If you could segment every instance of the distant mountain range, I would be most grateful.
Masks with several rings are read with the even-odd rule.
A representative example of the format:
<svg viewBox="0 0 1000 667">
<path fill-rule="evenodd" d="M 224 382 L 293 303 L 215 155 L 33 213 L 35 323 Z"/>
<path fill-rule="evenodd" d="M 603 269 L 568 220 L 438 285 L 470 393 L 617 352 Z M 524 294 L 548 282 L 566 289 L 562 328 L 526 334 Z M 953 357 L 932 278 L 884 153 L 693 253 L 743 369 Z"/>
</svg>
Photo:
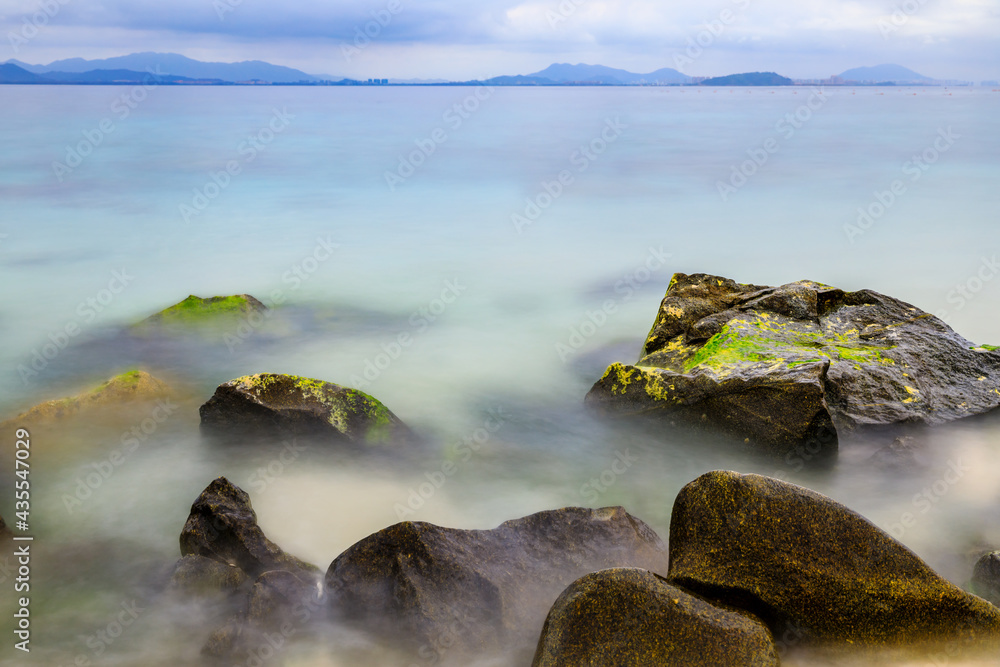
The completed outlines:
<svg viewBox="0 0 1000 667">
<path fill-rule="evenodd" d="M 217 80 L 226 82 L 261 81 L 278 83 L 319 82 L 321 78 L 298 70 L 261 61 L 248 61 L 232 63 L 205 62 L 194 60 L 178 54 L 146 52 L 99 60 L 88 60 L 77 58 L 55 61 L 46 65 L 32 65 L 14 60 L 6 61 L 31 73 L 43 75 L 54 72 L 71 73 L 83 73 L 98 70 L 124 70 L 141 72 L 156 71 L 196 80 Z"/>
<path fill-rule="evenodd" d="M 229 85 L 246 83 L 288 85 L 463 85 L 485 83 L 499 86 L 632 85 L 695 85 L 726 86 L 743 85 L 772 86 L 799 83 L 773 72 L 733 74 L 716 78 L 692 77 L 669 67 L 646 73 L 637 73 L 600 65 L 557 63 L 532 74 L 499 76 L 484 81 L 451 82 L 443 79 L 370 79 L 363 81 L 327 75 L 314 75 L 295 69 L 259 61 L 228 63 L 198 61 L 178 54 L 146 52 L 99 60 L 77 58 L 55 61 L 45 65 L 34 65 L 11 59 L 0 66 L 0 84 L 119 84 L 148 83 L 153 72 L 161 84 Z M 881 83 L 934 83 L 933 79 L 898 65 L 887 64 L 848 70 L 836 77 L 811 82 L 876 84 Z"/>
</svg>

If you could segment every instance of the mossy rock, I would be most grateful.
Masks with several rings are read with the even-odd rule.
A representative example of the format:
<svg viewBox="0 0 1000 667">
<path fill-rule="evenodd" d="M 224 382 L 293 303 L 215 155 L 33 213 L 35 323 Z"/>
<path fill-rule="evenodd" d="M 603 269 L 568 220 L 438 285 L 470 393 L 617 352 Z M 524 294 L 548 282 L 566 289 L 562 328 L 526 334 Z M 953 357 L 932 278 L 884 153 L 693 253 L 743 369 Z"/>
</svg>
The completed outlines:
<svg viewBox="0 0 1000 667">
<path fill-rule="evenodd" d="M 250 434 L 268 436 L 306 435 L 369 445 L 385 444 L 411 441 L 415 438 L 409 428 L 378 400 L 363 392 L 320 380 L 288 375 L 264 373 L 238 378 L 220 385 L 212 398 L 200 408 L 202 427 L 212 432 L 234 435 Z"/>
<path fill-rule="evenodd" d="M 315 574 L 319 572 L 318 568 L 286 553 L 266 537 L 258 525 L 256 516 L 247 493 L 221 476 L 213 481 L 199 496 L 194 503 L 180 536 L 181 556 L 198 555 L 225 565 L 238 568 L 248 577 L 255 579 L 264 572 L 271 570 L 286 570 L 297 573 Z"/>
<path fill-rule="evenodd" d="M 96 387 L 77 396 L 48 401 L 37 405 L 6 423 L 16 423 L 23 425 L 53 424 L 94 409 L 116 408 L 137 402 L 146 402 L 160 399 L 170 394 L 170 387 L 143 370 L 130 370 L 109 379 Z"/>
<path fill-rule="evenodd" d="M 993 551 L 982 556 L 975 565 L 972 581 L 972 588 L 975 593 L 995 605 L 1000 606 L 1000 551 Z"/>
<path fill-rule="evenodd" d="M 861 648 L 914 646 L 954 640 L 969 644 L 1000 639 L 1000 609 L 946 581 L 904 546 L 857 513 L 827 497 L 804 488 L 763 476 L 718 471 L 707 473 L 684 487 L 676 498 L 671 519 L 669 581 L 712 600 L 750 611 L 765 620 L 777 635 L 788 627 L 801 628 L 804 642 Z"/>
<path fill-rule="evenodd" d="M 611 567 L 636 567 L 664 571 L 667 565 L 664 544 L 650 527 L 620 507 L 599 509 L 569 508 L 543 512 L 507 522 L 492 530 L 458 530 L 421 522 L 402 522 L 371 535 L 348 549 L 331 564 L 326 575 L 326 590 L 333 614 L 353 620 L 401 650 L 414 652 L 413 661 L 424 657 L 419 651 L 448 644 L 448 664 L 464 665 L 489 656 L 501 656 L 511 664 L 527 664 L 536 648 L 539 630 L 554 600 L 571 583 L 586 573 Z"/>
<path fill-rule="evenodd" d="M 206 328 L 215 328 L 234 325 L 254 314 L 264 314 L 269 309 L 262 302 L 247 293 L 238 295 L 203 298 L 191 295 L 182 301 L 141 321 L 131 327 L 131 333 L 139 335 L 145 335 L 153 333 L 171 333 L 198 332 Z"/>
<path fill-rule="evenodd" d="M 668 421 L 710 426 L 783 457 L 807 445 L 811 455 L 836 452 L 840 436 L 863 428 L 916 423 L 933 425 L 986 412 L 1000 406 L 1000 357 L 987 346 L 977 348 L 936 317 L 902 301 L 868 290 L 849 292 L 808 280 L 775 287 L 740 284 L 730 279 L 703 274 L 674 275 L 637 363 L 633 365 L 618 363 L 609 367 L 587 396 L 587 405 L 603 415 L 626 417 L 655 417 Z"/>
<path fill-rule="evenodd" d="M 573 583 L 559 596 L 546 619 L 532 667 L 577 667 L 583 665 L 612 665 L 626 667 L 645 667 L 651 665 L 670 667 L 767 667 L 779 665 L 770 630 L 757 618 L 745 612 L 718 606 L 669 583 L 662 577 L 642 569 L 621 568 L 604 570 L 587 575 Z"/>
</svg>

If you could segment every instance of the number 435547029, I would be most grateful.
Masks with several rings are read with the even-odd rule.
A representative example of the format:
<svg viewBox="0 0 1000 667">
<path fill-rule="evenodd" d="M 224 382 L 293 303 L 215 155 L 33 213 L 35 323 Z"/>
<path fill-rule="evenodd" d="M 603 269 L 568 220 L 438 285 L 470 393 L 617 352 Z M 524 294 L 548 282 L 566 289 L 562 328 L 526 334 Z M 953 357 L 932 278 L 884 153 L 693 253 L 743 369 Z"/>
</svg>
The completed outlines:
<svg viewBox="0 0 1000 667">
<path fill-rule="evenodd" d="M 27 530 L 30 510 L 30 484 L 29 480 L 30 470 L 30 434 L 24 429 L 17 429 L 16 434 L 17 439 L 15 453 L 15 474 L 17 478 L 16 484 L 15 507 L 16 527 L 20 530 Z"/>
</svg>

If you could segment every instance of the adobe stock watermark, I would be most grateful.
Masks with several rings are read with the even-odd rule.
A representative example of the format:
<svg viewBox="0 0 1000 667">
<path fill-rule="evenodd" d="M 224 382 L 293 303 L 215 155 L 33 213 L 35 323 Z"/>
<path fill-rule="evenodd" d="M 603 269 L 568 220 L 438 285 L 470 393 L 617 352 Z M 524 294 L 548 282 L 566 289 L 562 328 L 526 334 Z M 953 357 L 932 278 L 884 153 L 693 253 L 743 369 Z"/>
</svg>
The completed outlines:
<svg viewBox="0 0 1000 667">
<path fill-rule="evenodd" d="M 200 214 L 231 185 L 233 178 L 242 173 L 244 167 L 255 160 L 276 138 L 288 128 L 294 115 L 288 113 L 286 107 L 280 110 L 273 107 L 271 119 L 255 133 L 250 135 L 236 147 L 239 158 L 227 161 L 223 168 L 209 173 L 209 178 L 203 186 L 194 188 L 190 204 L 184 203 L 179 204 L 179 213 L 184 222 L 189 223 Z"/>
<path fill-rule="evenodd" d="M 83 139 L 75 144 L 66 146 L 64 162 L 52 161 L 52 169 L 54 174 L 60 183 L 79 166 L 104 142 L 105 138 L 117 129 L 116 121 L 110 117 L 105 117 L 94 128 L 82 131 Z M 164 72 L 147 68 L 148 73 L 142 84 L 138 84 L 115 99 L 110 108 L 120 122 L 126 120 L 137 107 L 148 98 L 149 92 L 158 87 Z"/>
<path fill-rule="evenodd" d="M 224 21 L 227 14 L 234 12 L 237 8 L 243 4 L 243 0 L 213 0 L 212 6 L 218 17 L 219 21 Z"/>
<path fill-rule="evenodd" d="M 705 23 L 703 28 L 693 36 L 688 35 L 686 39 L 687 45 L 683 52 L 674 55 L 674 67 L 679 71 L 684 71 L 684 67 L 694 64 L 724 33 L 728 27 L 736 21 L 739 13 L 727 7 L 720 11 L 716 18 Z M 741 12 L 747 10 L 751 4 L 751 0 L 732 0 L 732 4 Z"/>
<path fill-rule="evenodd" d="M 901 3 L 893 6 L 893 10 L 888 18 L 882 17 L 877 20 L 876 24 L 883 38 L 887 40 L 896 32 L 908 23 L 911 17 L 919 13 L 923 6 L 927 4 L 927 0 L 905 0 Z"/>
<path fill-rule="evenodd" d="M 282 289 L 275 289 L 270 293 L 271 306 L 262 312 L 254 310 L 243 317 L 232 332 L 225 332 L 222 338 L 230 353 L 235 353 L 237 347 L 250 338 L 274 316 L 274 307 L 282 305 L 288 298 L 288 293 L 296 291 L 316 274 L 321 266 L 330 259 L 341 246 L 332 242 L 331 235 L 317 237 L 316 244 L 307 256 L 293 264 L 281 277 L 282 283 L 289 285 L 287 292 Z"/>
<path fill-rule="evenodd" d="M 417 336 L 427 331 L 430 326 L 440 318 L 451 305 L 455 303 L 466 290 L 467 286 L 461 284 L 459 277 L 452 280 L 446 280 L 439 296 L 412 313 L 408 320 L 410 328 L 400 332 L 390 341 L 382 344 L 380 353 L 365 359 L 364 368 L 360 375 L 356 373 L 350 377 L 351 386 L 357 389 L 365 389 L 378 379 L 393 363 L 401 357 L 404 351 L 412 346 Z"/>
<path fill-rule="evenodd" d="M 892 522 L 886 527 L 886 531 L 898 540 L 901 540 L 909 529 L 917 525 L 919 517 L 928 514 L 949 492 L 953 487 L 959 483 L 971 467 L 962 464 L 961 459 L 954 461 L 947 461 L 948 467 L 940 477 L 912 497 L 911 501 L 914 511 L 907 511 L 902 513 L 898 521 Z"/>
<path fill-rule="evenodd" d="M 618 479 L 626 474 L 639 459 L 632 455 L 628 448 L 624 452 L 616 451 L 615 458 L 610 465 L 597 476 L 587 481 L 580 487 L 579 494 L 586 501 L 592 505 L 596 505 L 604 494 L 615 485 Z"/>
<path fill-rule="evenodd" d="M 8 39 L 15 56 L 19 53 L 21 46 L 25 46 L 39 34 L 60 12 L 63 7 L 69 4 L 71 0 L 42 0 L 39 10 L 29 16 L 23 16 L 19 31 L 8 31 Z"/>
<path fill-rule="evenodd" d="M 559 25 L 567 21 L 579 8 L 585 4 L 589 0 L 562 0 L 555 10 L 551 9 L 547 9 L 545 15 L 550 28 L 554 29 Z"/>
<path fill-rule="evenodd" d="M 101 658 L 123 634 L 138 621 L 145 608 L 138 606 L 136 600 L 122 602 L 117 610 L 108 615 L 109 620 L 107 624 L 90 635 L 78 635 L 78 639 L 85 644 L 90 651 L 93 658 Z M 90 665 L 86 652 L 75 655 L 73 665 Z"/>
<path fill-rule="evenodd" d="M 769 161 L 772 156 L 780 151 L 781 143 L 778 136 L 770 136 L 758 146 L 747 149 L 747 159 L 737 165 L 732 165 L 729 179 L 716 181 L 716 187 L 722 201 L 727 202 L 731 196 L 746 185 Z M 786 141 L 791 140 L 798 130 L 802 129 L 827 102 L 832 95 L 821 86 L 812 88 L 812 93 L 806 102 L 798 107 L 794 112 L 787 113 L 775 123 L 775 132 Z"/>
<path fill-rule="evenodd" d="M 387 170 L 383 173 L 390 192 L 395 192 L 397 187 L 414 175 L 441 146 L 449 140 L 448 128 L 453 132 L 458 131 L 466 121 L 481 108 L 482 103 L 490 99 L 496 90 L 493 86 L 480 85 L 461 101 L 454 104 L 442 114 L 442 120 L 445 126 L 440 126 L 432 130 L 427 137 L 414 140 L 415 149 L 406 154 L 399 154 L 397 168 L 393 171 Z"/>
<path fill-rule="evenodd" d="M 619 305 L 628 301 L 651 280 L 655 273 L 661 270 L 673 255 L 667 253 L 661 248 L 650 247 L 646 260 L 632 272 L 624 276 L 614 284 L 614 291 L 621 296 L 616 299 L 609 299 L 603 302 L 600 309 L 586 311 L 585 318 L 569 329 L 570 334 L 567 340 L 555 344 L 555 350 L 561 361 L 565 363 L 605 326 L 611 318 L 619 312 Z"/>
<path fill-rule="evenodd" d="M 982 257 L 979 267 L 965 280 L 956 284 L 948 293 L 946 297 L 947 302 L 954 305 L 954 310 L 944 309 L 934 314 L 941 320 L 948 323 L 952 315 L 964 309 L 1000 272 L 1000 262 L 998 262 L 997 255 L 993 253 L 991 257 Z"/>
<path fill-rule="evenodd" d="M 576 177 L 572 169 L 563 169 L 550 180 L 540 181 L 540 188 L 535 196 L 526 198 L 524 209 L 520 212 L 511 213 L 511 221 L 517 234 L 522 234 L 525 228 L 535 223 L 548 208 L 563 195 L 566 189 L 575 183 Z M 606 119 L 604 126 L 597 137 L 582 145 L 570 155 L 569 161 L 577 174 L 582 174 L 608 150 L 609 146 L 616 142 L 629 126 L 623 123 L 617 115 L 614 119 Z"/>
<path fill-rule="evenodd" d="M 67 511 L 71 515 L 87 501 L 104 483 L 108 481 L 139 447 L 148 441 L 164 422 L 168 420 L 180 408 L 168 398 L 159 400 L 151 410 L 148 417 L 121 434 L 119 441 L 120 447 L 112 450 L 110 454 L 99 461 L 87 465 L 88 472 L 76 478 L 77 484 L 72 495 L 64 493 L 61 499 Z"/>
<path fill-rule="evenodd" d="M 341 42 L 341 53 L 348 64 L 381 35 L 382 31 L 389 26 L 397 15 L 402 12 L 403 8 L 401 0 L 389 0 L 384 8 L 370 11 L 373 19 L 361 25 L 355 26 L 352 43 Z"/>
<path fill-rule="evenodd" d="M 400 522 L 414 515 L 456 474 L 471 460 L 473 456 L 484 448 L 511 416 L 502 406 L 487 411 L 487 416 L 480 427 L 463 437 L 460 443 L 456 445 L 454 452 L 458 462 L 450 458 L 443 461 L 436 469 L 424 473 L 425 480 L 415 487 L 409 488 L 405 504 L 397 501 L 392 508 Z"/>
<path fill-rule="evenodd" d="M 874 190 L 872 201 L 866 205 L 858 208 L 858 215 L 854 224 L 847 223 L 843 226 L 843 230 L 850 244 L 855 244 L 857 239 L 869 231 L 908 191 L 907 182 L 900 178 L 892 181 L 886 190 Z M 915 183 L 921 179 L 923 175 L 947 153 L 962 136 L 954 132 L 952 125 L 945 128 L 940 128 L 937 135 L 930 146 L 913 156 L 901 166 L 902 176 L 909 176 L 909 183 Z"/>
<path fill-rule="evenodd" d="M 27 386 L 30 380 L 38 377 L 69 345 L 72 339 L 80 335 L 85 329 L 84 325 L 93 323 L 97 319 L 99 314 L 104 312 L 135 278 L 124 269 L 112 271 L 107 287 L 81 301 L 75 311 L 77 318 L 72 319 L 59 329 L 48 334 L 48 342 L 38 348 L 31 349 L 31 362 L 18 364 L 17 369 L 23 384 Z"/>
<path fill-rule="evenodd" d="M 297 462 L 301 455 L 308 450 L 307 446 L 298 444 L 297 438 L 284 442 L 277 448 L 277 452 L 268 463 L 255 469 L 248 479 L 248 483 L 253 490 L 262 494 L 266 489 L 281 477 L 287 469 Z"/>
</svg>

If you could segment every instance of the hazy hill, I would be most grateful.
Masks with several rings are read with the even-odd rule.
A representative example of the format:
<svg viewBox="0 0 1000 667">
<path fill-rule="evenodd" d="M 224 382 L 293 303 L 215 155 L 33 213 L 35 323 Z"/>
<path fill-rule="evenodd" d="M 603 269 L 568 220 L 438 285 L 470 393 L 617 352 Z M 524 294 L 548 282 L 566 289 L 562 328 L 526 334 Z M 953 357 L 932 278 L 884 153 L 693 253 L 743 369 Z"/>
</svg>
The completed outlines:
<svg viewBox="0 0 1000 667">
<path fill-rule="evenodd" d="M 851 81 L 867 82 L 912 81 L 931 81 L 932 79 L 902 66 L 893 64 L 884 64 L 876 66 L 850 69 L 839 75 L 843 79 Z"/>
<path fill-rule="evenodd" d="M 0 64 L 0 84 L 37 83 L 48 83 L 46 79 L 39 75 L 26 70 L 19 66 L 11 63 Z"/>
<path fill-rule="evenodd" d="M 736 74 L 706 79 L 699 83 L 700 85 L 711 86 L 779 86 L 794 85 L 792 80 L 772 72 L 755 72 L 749 73 Z"/>
<path fill-rule="evenodd" d="M 626 70 L 613 68 L 601 65 L 572 64 L 554 64 L 541 71 L 526 76 L 533 78 L 548 79 L 556 83 L 579 82 L 589 82 L 611 84 L 638 84 L 642 83 L 677 84 L 690 82 L 692 78 L 672 68 L 663 68 L 647 74 L 635 73 Z"/>
</svg>

